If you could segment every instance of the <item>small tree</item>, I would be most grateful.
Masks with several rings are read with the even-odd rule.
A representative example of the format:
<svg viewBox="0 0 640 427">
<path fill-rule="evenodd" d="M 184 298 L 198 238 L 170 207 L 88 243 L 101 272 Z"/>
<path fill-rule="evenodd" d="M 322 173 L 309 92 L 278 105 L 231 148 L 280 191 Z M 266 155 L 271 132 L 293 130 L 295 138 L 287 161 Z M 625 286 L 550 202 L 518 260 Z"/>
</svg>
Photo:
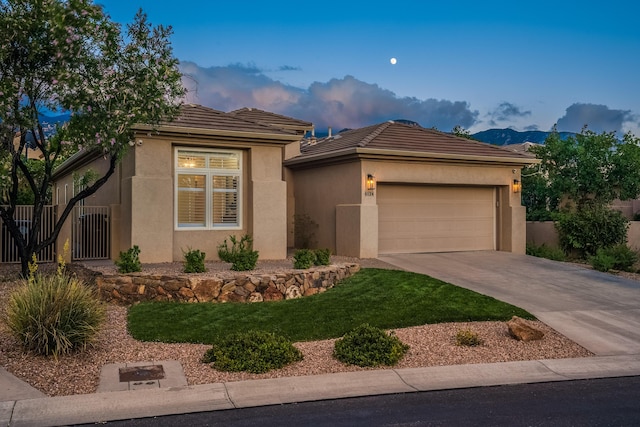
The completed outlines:
<svg viewBox="0 0 640 427">
<path fill-rule="evenodd" d="M 0 216 L 17 246 L 23 274 L 27 274 L 27 265 L 32 256 L 55 241 L 65 221 L 76 203 L 94 193 L 111 177 L 133 138 L 132 126 L 139 123 L 154 125 L 173 118 L 177 112 L 184 90 L 169 40 L 171 28 L 149 25 L 145 14 L 140 10 L 125 32 L 90 0 L 2 0 L 0 6 Z M 96 150 L 110 162 L 107 172 L 93 181 L 69 200 L 49 236 L 39 236 L 44 207 L 47 203 L 54 167 L 68 154 L 80 150 Z M 27 239 L 22 234 L 14 219 L 15 208 L 21 197 L 20 186 L 26 186 L 32 194 L 33 217 Z M 42 111 L 71 112 L 69 123 L 59 127 L 53 136 L 46 136 L 39 116 Z M 43 154 L 42 163 L 36 168 L 30 167 L 26 159 L 27 141 Z"/>
</svg>

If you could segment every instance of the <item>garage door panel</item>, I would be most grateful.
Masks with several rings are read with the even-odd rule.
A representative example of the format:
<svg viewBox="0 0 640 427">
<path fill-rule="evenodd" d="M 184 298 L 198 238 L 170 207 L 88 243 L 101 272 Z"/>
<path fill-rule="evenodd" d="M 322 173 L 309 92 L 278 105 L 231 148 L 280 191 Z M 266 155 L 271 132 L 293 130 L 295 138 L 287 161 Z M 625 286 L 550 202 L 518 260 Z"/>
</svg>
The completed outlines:
<svg viewBox="0 0 640 427">
<path fill-rule="evenodd" d="M 452 234 L 459 230 L 467 233 L 472 232 L 477 234 L 481 234 L 482 230 L 478 230 L 478 226 L 484 230 L 486 235 L 493 235 L 493 231 L 492 226 L 493 218 L 490 217 L 483 220 L 478 218 L 455 218 L 455 221 L 451 221 L 452 217 L 440 217 L 428 220 L 417 218 L 400 222 L 388 221 L 380 221 L 381 225 L 379 233 L 382 237 L 392 237 L 392 234 L 399 233 L 406 233 L 414 235 L 418 234 L 422 236 L 435 236 L 440 235 L 452 237 L 458 237 Z"/>
<path fill-rule="evenodd" d="M 495 248 L 495 212 L 494 189 L 486 187 L 446 187 L 379 185 L 377 198 L 379 211 L 379 253 L 426 252 L 473 250 L 491 250 Z"/>
</svg>

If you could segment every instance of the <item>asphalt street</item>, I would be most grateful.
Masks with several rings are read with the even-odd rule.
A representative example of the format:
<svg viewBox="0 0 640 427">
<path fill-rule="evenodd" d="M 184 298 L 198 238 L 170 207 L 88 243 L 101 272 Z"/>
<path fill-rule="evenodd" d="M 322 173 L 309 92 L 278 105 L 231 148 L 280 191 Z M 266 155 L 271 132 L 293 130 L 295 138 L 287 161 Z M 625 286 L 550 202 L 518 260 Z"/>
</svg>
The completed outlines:
<svg viewBox="0 0 640 427">
<path fill-rule="evenodd" d="M 266 427 L 289 426 L 511 426 L 640 426 L 640 376 L 631 377 L 501 386 L 387 395 L 322 401 L 188 414 L 105 423 L 109 426 L 135 427 L 187 425 L 191 427 L 206 426 L 257 426 Z"/>
</svg>

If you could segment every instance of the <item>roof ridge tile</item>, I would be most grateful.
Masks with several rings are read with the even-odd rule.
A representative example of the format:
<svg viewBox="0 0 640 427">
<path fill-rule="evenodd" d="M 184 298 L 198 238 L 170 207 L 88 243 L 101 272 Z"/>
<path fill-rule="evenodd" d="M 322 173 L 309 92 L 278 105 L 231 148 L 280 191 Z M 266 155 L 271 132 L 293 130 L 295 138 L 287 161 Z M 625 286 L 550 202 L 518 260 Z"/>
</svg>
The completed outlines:
<svg viewBox="0 0 640 427">
<path fill-rule="evenodd" d="M 394 122 L 390 121 L 388 121 L 377 126 L 375 130 L 361 140 L 357 145 L 359 147 L 364 147 L 367 145 L 372 141 L 378 136 L 392 124 L 394 124 Z"/>
</svg>

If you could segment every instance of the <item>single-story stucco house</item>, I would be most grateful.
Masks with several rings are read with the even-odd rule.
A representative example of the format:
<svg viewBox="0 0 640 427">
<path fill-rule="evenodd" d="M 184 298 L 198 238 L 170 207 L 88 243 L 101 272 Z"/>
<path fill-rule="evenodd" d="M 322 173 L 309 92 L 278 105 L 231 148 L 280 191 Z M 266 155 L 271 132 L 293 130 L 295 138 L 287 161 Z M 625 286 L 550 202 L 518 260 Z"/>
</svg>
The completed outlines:
<svg viewBox="0 0 640 427">
<path fill-rule="evenodd" d="M 84 208 L 103 205 L 109 209 L 109 258 L 116 259 L 119 253 L 135 245 L 141 248 L 140 259 L 144 262 L 182 261 L 183 251 L 190 248 L 205 251 L 208 259 L 217 259 L 217 246 L 228 236 L 250 234 L 261 259 L 283 259 L 294 242 L 294 215 L 304 215 L 318 226 L 315 235 L 318 247 L 331 249 L 334 254 L 361 257 L 375 257 L 382 253 L 477 250 L 525 251 L 525 209 L 520 204 L 519 184 L 521 167 L 537 161 L 529 156 L 433 130 L 391 121 L 359 129 L 345 131 L 326 138 L 304 137 L 314 128 L 311 123 L 255 109 L 246 108 L 227 113 L 197 105 L 184 105 L 178 118 L 155 129 L 142 125 L 135 128 L 135 140 L 113 176 L 98 192 L 84 201 Z M 107 161 L 97 153 L 81 152 L 66 161 L 55 173 L 54 202 L 62 206 L 74 191 L 74 175 L 90 168 L 99 173 L 105 170 Z M 71 219 L 60 234 L 59 243 L 73 237 Z"/>
</svg>

